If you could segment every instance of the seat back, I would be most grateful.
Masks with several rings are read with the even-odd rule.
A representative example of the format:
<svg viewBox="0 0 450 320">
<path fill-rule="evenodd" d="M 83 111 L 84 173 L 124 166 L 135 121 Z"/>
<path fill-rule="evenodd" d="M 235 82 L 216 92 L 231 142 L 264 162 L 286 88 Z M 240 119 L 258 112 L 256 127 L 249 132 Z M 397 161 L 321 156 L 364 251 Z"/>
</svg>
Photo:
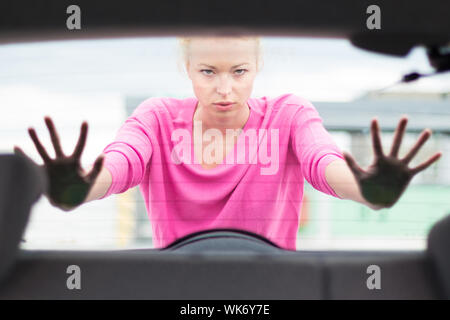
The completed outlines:
<svg viewBox="0 0 450 320">
<path fill-rule="evenodd" d="M 45 189 L 47 183 L 45 175 L 41 168 L 28 159 L 20 155 L 8 154 L 1 154 L 0 157 L 0 257 L 0 283 L 14 263 L 19 246 L 21 240 L 28 220 L 32 204 L 36 202 Z"/>
<path fill-rule="evenodd" d="M 444 295 L 446 299 L 450 299 L 450 214 L 434 224 L 429 233 L 427 247 L 427 252 L 433 264 L 436 273 L 439 278 L 439 282 Z"/>
</svg>

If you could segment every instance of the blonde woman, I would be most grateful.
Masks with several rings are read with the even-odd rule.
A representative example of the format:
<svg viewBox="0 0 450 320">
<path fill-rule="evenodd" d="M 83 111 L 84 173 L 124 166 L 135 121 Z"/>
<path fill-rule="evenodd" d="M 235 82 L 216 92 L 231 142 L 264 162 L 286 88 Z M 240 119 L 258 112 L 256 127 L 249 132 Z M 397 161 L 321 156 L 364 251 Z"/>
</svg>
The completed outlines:
<svg viewBox="0 0 450 320">
<path fill-rule="evenodd" d="M 428 167 L 441 156 L 440 151 L 415 168 L 408 168 L 408 164 L 431 134 L 429 128 L 423 131 L 416 144 L 403 159 L 398 159 L 398 152 L 407 121 L 406 116 L 400 120 L 390 152 L 386 154 L 382 151 L 377 120 L 371 122 L 374 156 L 374 163 L 364 171 L 358 166 L 350 154 L 342 153 L 324 127 L 317 111 L 309 101 L 297 95 L 288 93 L 275 97 L 251 98 L 253 83 L 263 64 L 259 37 L 195 37 L 179 39 L 184 67 L 193 87 L 194 97 L 180 99 L 165 97 L 148 99 L 140 104 L 119 129 L 115 141 L 106 146 L 89 171 L 80 167 L 80 159 L 86 140 L 88 127 L 86 121 L 82 124 L 80 138 L 71 157 L 63 154 L 56 130 L 50 118 L 45 118 L 55 150 L 56 158 L 51 160 L 33 129 L 29 129 L 30 136 L 43 160 L 50 182 L 46 195 L 52 204 L 64 210 L 71 210 L 85 202 L 123 192 L 139 184 L 153 229 L 154 244 L 156 248 L 164 248 L 175 240 L 193 232 L 215 228 L 230 228 L 250 231 L 264 236 L 284 249 L 295 250 L 305 178 L 316 189 L 337 198 L 354 200 L 375 210 L 390 207 L 397 201 L 414 175 Z M 24 154 L 16 147 L 14 152 Z"/>
</svg>

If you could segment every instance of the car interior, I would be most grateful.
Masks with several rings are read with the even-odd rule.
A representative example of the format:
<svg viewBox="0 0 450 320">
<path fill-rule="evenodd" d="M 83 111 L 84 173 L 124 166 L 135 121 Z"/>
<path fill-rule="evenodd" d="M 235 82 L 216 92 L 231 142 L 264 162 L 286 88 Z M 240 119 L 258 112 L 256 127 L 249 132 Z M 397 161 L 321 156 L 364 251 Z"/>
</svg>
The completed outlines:
<svg viewBox="0 0 450 320">
<path fill-rule="evenodd" d="M 194 233 L 178 239 L 163 249 L 147 248 L 103 251 L 65 250 L 27 250 L 20 247 L 34 205 L 43 194 L 48 182 L 44 172 L 25 158 L 11 153 L 0 153 L 0 299 L 149 299 L 156 300 L 267 299 L 323 299 L 327 300 L 344 299 L 450 299 L 450 213 L 435 223 L 428 234 L 426 249 L 421 251 L 397 250 L 286 251 L 262 236 L 245 230 L 231 229 L 212 229 Z M 88 1 L 77 1 L 81 10 L 83 27 L 79 30 L 68 31 L 65 23 L 66 9 L 71 3 L 67 1 L 48 1 L 36 4 L 7 0 L 0 3 L 0 46 L 13 43 L 43 42 L 53 40 L 123 38 L 134 36 L 157 37 L 180 35 L 247 34 L 348 39 L 358 49 L 404 58 L 415 47 L 420 45 L 426 48 L 428 60 L 434 71 L 430 74 L 411 73 L 404 75 L 403 82 L 411 82 L 450 70 L 450 21 L 447 16 L 449 5 L 446 1 L 409 1 L 406 8 L 400 2 L 380 1 L 382 29 L 367 29 L 366 22 L 371 1 L 343 2 L 330 1 L 306 2 L 282 0 L 275 2 L 245 1 L 232 0 L 225 2 L 198 1 L 194 8 L 189 1 L 128 1 L 126 5 Z M 66 290 L 67 267 L 71 265 L 78 265 L 83 271 L 83 290 Z M 368 266 L 377 265 L 382 271 L 382 290 L 369 290 L 367 286 Z"/>
</svg>

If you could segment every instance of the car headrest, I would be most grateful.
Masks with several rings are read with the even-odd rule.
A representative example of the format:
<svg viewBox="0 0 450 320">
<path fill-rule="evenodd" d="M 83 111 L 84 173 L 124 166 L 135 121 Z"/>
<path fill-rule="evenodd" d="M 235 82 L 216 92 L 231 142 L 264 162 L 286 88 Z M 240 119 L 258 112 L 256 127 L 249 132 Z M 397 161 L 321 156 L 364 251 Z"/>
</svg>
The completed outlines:
<svg viewBox="0 0 450 320">
<path fill-rule="evenodd" d="M 427 250 L 436 269 L 440 284 L 446 299 L 450 299 L 450 214 L 437 222 L 431 229 L 428 235 L 428 239 Z"/>
<path fill-rule="evenodd" d="M 0 282 L 14 263 L 25 228 L 28 221 L 32 205 L 36 202 L 44 191 L 47 185 L 46 175 L 42 168 L 23 156 L 12 154 L 0 154 L 0 258 Z"/>
</svg>

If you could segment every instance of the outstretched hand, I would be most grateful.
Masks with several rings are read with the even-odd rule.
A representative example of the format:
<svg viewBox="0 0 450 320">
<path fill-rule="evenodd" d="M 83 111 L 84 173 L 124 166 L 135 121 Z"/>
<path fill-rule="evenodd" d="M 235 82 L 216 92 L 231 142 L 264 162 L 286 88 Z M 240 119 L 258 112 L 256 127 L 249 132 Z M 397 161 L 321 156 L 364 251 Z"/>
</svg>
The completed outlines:
<svg viewBox="0 0 450 320">
<path fill-rule="evenodd" d="M 365 170 L 361 169 L 349 153 L 343 152 L 344 157 L 348 165 L 355 177 L 363 197 L 370 203 L 379 207 L 386 208 L 392 207 L 399 198 L 406 188 L 413 176 L 425 169 L 441 157 L 441 151 L 435 154 L 427 160 L 414 168 L 409 168 L 408 164 L 418 152 L 421 147 L 431 135 L 431 129 L 425 129 L 421 134 L 416 143 L 403 159 L 398 159 L 398 153 L 408 119 L 404 116 L 400 120 L 396 130 L 392 146 L 389 155 L 383 154 L 379 131 L 378 121 L 374 118 L 371 123 L 371 130 L 374 153 L 374 162 Z"/>
<path fill-rule="evenodd" d="M 96 160 L 90 173 L 86 174 L 81 167 L 80 162 L 81 155 L 85 145 L 88 127 L 87 122 L 82 122 L 81 131 L 77 144 L 73 153 L 69 156 L 64 155 L 61 147 L 59 138 L 52 121 L 50 117 L 45 117 L 45 122 L 50 133 L 52 143 L 54 147 L 56 158 L 52 160 L 39 140 L 33 127 L 28 129 L 29 134 L 37 150 L 44 161 L 44 165 L 39 166 L 44 168 L 48 178 L 48 189 L 45 193 L 51 204 L 64 210 L 68 211 L 81 204 L 86 198 L 102 167 L 103 161 L 103 155 L 100 155 Z M 14 153 L 25 157 L 34 162 L 18 147 L 14 145 Z"/>
</svg>

